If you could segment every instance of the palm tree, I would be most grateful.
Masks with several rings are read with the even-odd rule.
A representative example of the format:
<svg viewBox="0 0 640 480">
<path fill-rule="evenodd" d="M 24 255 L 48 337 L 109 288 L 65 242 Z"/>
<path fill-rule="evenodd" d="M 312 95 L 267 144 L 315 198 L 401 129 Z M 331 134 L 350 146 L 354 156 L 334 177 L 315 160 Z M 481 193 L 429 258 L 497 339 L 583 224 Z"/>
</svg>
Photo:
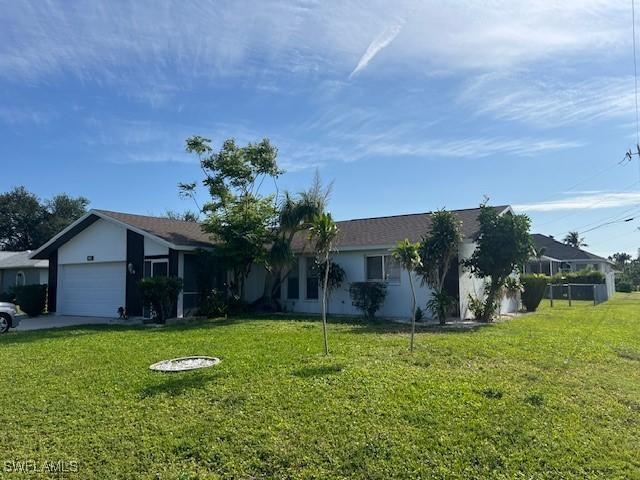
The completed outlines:
<svg viewBox="0 0 640 480">
<path fill-rule="evenodd" d="M 332 186 L 323 187 L 318 173 L 317 172 L 312 186 L 306 191 L 300 192 L 297 196 L 285 191 L 283 197 L 278 206 L 278 217 L 277 226 L 274 230 L 274 238 L 265 263 L 267 268 L 261 301 L 263 305 L 271 309 L 275 307 L 275 295 L 291 271 L 295 258 L 291 245 L 296 234 L 309 228 L 313 219 L 324 211 L 331 191 Z"/>
<path fill-rule="evenodd" d="M 579 236 L 579 232 L 575 231 L 571 231 L 564 237 L 564 243 L 575 248 L 585 247 L 589 246 L 584 242 L 584 238 Z"/>
<path fill-rule="evenodd" d="M 545 255 L 546 251 L 546 247 L 544 247 L 536 248 L 534 245 L 533 249 L 533 253 L 536 258 L 538 261 L 539 271 L 538 273 L 542 274 L 542 257 Z"/>
<path fill-rule="evenodd" d="M 415 324 L 416 300 L 416 295 L 413 280 L 413 274 L 415 271 L 422 263 L 419 252 L 419 243 L 412 243 L 407 239 L 399 242 L 392 251 L 393 258 L 408 272 L 410 285 L 412 294 L 411 336 L 410 341 L 410 350 L 412 353 L 414 346 Z"/>
<path fill-rule="evenodd" d="M 319 265 L 324 265 L 324 273 L 322 295 L 322 323 L 323 329 L 324 351 L 325 355 L 329 354 L 327 332 L 327 324 L 326 320 L 328 280 L 330 267 L 330 254 L 333 242 L 338 234 L 339 230 L 329 213 L 323 213 L 320 215 L 316 216 L 309 229 L 311 239 L 315 240 L 315 246 L 316 260 Z"/>
</svg>

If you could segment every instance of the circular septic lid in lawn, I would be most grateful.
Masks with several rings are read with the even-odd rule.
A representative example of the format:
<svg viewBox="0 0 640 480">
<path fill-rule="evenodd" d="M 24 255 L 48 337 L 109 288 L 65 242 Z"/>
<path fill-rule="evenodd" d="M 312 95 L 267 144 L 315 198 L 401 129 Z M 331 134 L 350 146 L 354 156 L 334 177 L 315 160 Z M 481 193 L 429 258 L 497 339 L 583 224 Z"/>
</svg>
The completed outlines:
<svg viewBox="0 0 640 480">
<path fill-rule="evenodd" d="M 201 356 L 191 356 L 189 357 L 184 357 L 161 361 L 154 364 L 149 367 L 152 371 L 169 372 L 177 372 L 186 371 L 210 367 L 217 365 L 220 361 L 220 359 L 215 357 Z"/>
</svg>

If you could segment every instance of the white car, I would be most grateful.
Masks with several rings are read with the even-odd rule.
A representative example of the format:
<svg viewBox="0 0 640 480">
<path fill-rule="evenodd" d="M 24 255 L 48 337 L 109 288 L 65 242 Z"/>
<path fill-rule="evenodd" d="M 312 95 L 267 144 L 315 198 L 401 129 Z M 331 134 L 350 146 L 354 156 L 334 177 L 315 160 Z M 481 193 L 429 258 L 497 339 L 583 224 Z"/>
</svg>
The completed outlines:
<svg viewBox="0 0 640 480">
<path fill-rule="evenodd" d="M 17 312 L 16 307 L 13 303 L 0 302 L 0 334 L 6 333 L 10 328 L 18 327 L 19 322 L 19 318 L 16 317 Z"/>
</svg>

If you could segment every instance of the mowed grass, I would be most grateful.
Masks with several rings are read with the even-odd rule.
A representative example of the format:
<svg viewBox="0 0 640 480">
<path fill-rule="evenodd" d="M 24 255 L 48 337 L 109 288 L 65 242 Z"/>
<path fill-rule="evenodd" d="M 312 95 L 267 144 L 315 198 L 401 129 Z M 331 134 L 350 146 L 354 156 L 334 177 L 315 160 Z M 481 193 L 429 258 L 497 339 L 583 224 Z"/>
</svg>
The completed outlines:
<svg viewBox="0 0 640 480">
<path fill-rule="evenodd" d="M 0 420 L 1 470 L 5 461 L 78 461 L 78 471 L 53 478 L 111 479 L 280 478 L 356 479 L 427 478 L 640 478 L 640 295 L 626 295 L 596 307 L 589 305 L 550 307 L 514 320 L 465 332 L 420 331 L 415 353 L 409 354 L 406 327 L 333 321 L 329 328 L 331 356 L 323 357 L 320 323 L 307 319 L 242 319 L 160 329 L 97 327 L 8 334 L 0 338 Z M 148 371 L 148 365 L 162 359 L 194 354 L 215 355 L 223 360 L 218 367 L 184 374 L 161 374 Z M 45 474 L 3 472 L 2 478 L 44 478 Z"/>
</svg>

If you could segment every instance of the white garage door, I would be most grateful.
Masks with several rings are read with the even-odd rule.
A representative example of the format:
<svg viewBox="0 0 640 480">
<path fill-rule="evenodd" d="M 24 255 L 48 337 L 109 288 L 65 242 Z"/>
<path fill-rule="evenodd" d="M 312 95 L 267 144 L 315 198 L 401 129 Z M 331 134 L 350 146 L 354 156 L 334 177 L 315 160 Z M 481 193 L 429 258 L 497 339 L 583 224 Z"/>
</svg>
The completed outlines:
<svg viewBox="0 0 640 480">
<path fill-rule="evenodd" d="M 58 313 L 65 315 L 75 315 L 105 317 L 117 317 L 117 308 L 125 305 L 126 271 L 125 262 L 111 262 L 107 263 L 59 265 L 58 290 Z"/>
</svg>

